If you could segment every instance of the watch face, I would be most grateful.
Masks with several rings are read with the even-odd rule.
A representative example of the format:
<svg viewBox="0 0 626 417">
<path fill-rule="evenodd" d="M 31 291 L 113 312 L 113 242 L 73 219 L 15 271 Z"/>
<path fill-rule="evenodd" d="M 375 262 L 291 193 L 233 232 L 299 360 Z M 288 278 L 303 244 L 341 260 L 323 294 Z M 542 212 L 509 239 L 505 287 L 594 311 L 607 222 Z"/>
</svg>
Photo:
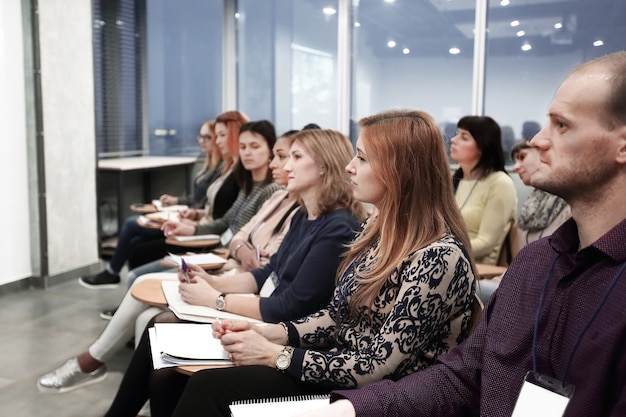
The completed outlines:
<svg viewBox="0 0 626 417">
<path fill-rule="evenodd" d="M 288 355 L 283 353 L 279 354 L 276 361 L 277 367 L 278 369 L 282 370 L 286 369 L 289 365 L 290 363 L 290 359 Z"/>
<path fill-rule="evenodd" d="M 225 300 L 223 296 L 221 296 L 216 299 L 216 308 L 221 311 L 222 310 L 225 308 Z"/>
</svg>

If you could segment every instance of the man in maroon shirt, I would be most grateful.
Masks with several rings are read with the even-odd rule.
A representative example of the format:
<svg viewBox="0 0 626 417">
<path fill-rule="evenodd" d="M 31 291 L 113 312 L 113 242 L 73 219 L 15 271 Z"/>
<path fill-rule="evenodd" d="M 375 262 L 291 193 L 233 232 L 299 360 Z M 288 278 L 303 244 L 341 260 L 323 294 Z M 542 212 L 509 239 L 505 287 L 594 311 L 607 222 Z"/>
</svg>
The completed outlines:
<svg viewBox="0 0 626 417">
<path fill-rule="evenodd" d="M 433 366 L 396 381 L 383 380 L 356 390 L 336 391 L 331 398 L 334 404 L 305 416 L 479 416 L 483 417 L 524 416 L 626 416 L 626 51 L 605 56 L 579 66 L 566 79 L 557 92 L 548 110 L 548 123 L 531 142 L 540 154 L 540 167 L 531 175 L 531 185 L 562 197 L 571 205 L 572 218 L 552 235 L 531 244 L 521 251 L 508 270 L 472 336 L 448 354 L 441 355 Z"/>
</svg>

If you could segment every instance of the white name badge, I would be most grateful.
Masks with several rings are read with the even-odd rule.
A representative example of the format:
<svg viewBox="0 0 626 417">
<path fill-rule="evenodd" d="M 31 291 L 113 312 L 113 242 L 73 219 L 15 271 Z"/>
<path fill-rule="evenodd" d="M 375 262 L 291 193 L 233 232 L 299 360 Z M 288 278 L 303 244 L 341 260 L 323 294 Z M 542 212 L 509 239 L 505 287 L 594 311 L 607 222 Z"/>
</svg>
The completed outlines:
<svg viewBox="0 0 626 417">
<path fill-rule="evenodd" d="M 260 297 L 268 297 L 273 293 L 276 288 L 278 282 L 278 278 L 275 272 L 272 272 L 268 278 L 267 278 L 262 287 L 259 293 Z"/>
<path fill-rule="evenodd" d="M 233 233 L 231 229 L 229 228 L 224 232 L 223 232 L 220 238 L 220 244 L 224 247 L 228 247 L 228 245 L 230 242 L 233 236 Z"/>
<path fill-rule="evenodd" d="M 541 375 L 535 375 L 531 372 L 528 372 L 513 411 L 512 417 L 562 417 L 573 393 L 574 387 L 570 385 L 563 387 L 559 380 Z"/>
</svg>

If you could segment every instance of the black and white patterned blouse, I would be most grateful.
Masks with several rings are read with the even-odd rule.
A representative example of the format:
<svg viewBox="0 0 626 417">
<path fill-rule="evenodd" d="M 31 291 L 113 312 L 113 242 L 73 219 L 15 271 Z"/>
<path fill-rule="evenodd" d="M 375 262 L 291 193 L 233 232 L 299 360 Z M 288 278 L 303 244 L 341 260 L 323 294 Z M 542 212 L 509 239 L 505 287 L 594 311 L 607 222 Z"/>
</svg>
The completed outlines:
<svg viewBox="0 0 626 417">
<path fill-rule="evenodd" d="M 406 257 L 394 271 L 375 300 L 372 309 L 361 307 L 356 319 L 349 314 L 348 304 L 356 289 L 355 269 L 367 268 L 373 257 L 375 247 L 370 248 L 366 254 L 358 258 L 340 278 L 331 303 L 327 308 L 305 318 L 288 323 L 291 344 L 297 347 L 288 373 L 301 381 L 319 383 L 335 388 L 352 388 L 383 379 L 395 380 L 430 365 L 436 356 L 453 348 L 467 336 L 474 291 L 474 277 L 467 254 L 462 245 L 453 235 L 447 234 L 438 240 Z"/>
</svg>

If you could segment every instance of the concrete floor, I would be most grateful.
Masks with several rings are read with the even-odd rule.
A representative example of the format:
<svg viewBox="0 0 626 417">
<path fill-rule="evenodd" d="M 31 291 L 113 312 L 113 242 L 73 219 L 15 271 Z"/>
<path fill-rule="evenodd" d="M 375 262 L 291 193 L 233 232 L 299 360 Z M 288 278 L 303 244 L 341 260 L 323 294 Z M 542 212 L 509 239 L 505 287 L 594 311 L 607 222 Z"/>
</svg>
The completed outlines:
<svg viewBox="0 0 626 417">
<path fill-rule="evenodd" d="M 36 383 L 39 376 L 61 365 L 70 357 L 84 351 L 108 324 L 97 315 L 103 309 L 117 306 L 127 288 L 124 283 L 117 289 L 92 290 L 80 286 L 75 279 L 44 290 L 32 289 L 0 297 L 0 416 L 77 417 L 103 416 L 111 402 L 132 354 L 132 349 L 124 348 L 108 363 L 108 377 L 102 382 L 64 394 L 43 394 L 38 391 Z"/>
</svg>

